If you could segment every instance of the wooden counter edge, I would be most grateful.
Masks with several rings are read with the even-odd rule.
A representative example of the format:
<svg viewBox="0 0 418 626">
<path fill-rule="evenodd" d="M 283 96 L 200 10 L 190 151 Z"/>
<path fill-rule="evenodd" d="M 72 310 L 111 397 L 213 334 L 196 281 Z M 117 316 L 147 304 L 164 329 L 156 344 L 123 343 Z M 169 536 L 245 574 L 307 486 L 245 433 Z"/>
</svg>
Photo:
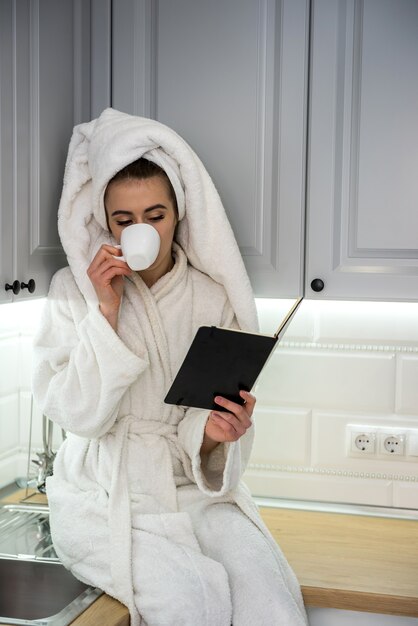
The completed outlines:
<svg viewBox="0 0 418 626">
<path fill-rule="evenodd" d="M 345 590 L 301 585 L 302 594 L 306 606 L 341 609 L 346 610 L 377 613 L 413 617 L 418 617 L 418 598 L 414 597 L 370 593 L 353 590 Z"/>
<path fill-rule="evenodd" d="M 404 597 L 393 595 L 386 595 L 336 589 L 313 587 L 301 585 L 305 606 L 327 608 L 395 615 L 407 617 L 418 617 L 418 600 L 414 598 Z M 104 593 L 90 607 L 71 623 L 71 626 L 95 626 L 99 623 L 105 623 L 111 626 L 129 626 L 130 622 L 128 609 L 116 600 Z"/>
<path fill-rule="evenodd" d="M 99 624 L 106 624 L 109 626 L 130 626 L 130 621 L 129 612 L 126 606 L 125 606 L 115 599 L 104 593 L 89 607 L 71 623 L 71 626 L 96 626 Z"/>
</svg>

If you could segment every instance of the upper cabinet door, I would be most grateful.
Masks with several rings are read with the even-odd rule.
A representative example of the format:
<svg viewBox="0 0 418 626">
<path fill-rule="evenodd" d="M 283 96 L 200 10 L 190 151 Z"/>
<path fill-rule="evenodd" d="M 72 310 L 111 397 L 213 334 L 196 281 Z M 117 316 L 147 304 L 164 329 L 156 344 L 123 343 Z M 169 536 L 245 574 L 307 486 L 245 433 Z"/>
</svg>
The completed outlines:
<svg viewBox="0 0 418 626">
<path fill-rule="evenodd" d="M 12 300 L 13 293 L 10 288 L 6 290 L 6 285 L 10 286 L 13 281 L 13 224 L 14 220 L 13 209 L 13 186 L 11 185 L 13 169 L 13 127 L 11 123 L 13 116 L 13 41 L 12 37 L 13 27 L 13 9 L 12 0 L 5 0 L 0 3 L 0 282 L 0 302 L 8 302 Z"/>
<path fill-rule="evenodd" d="M 87 121 L 110 104 L 110 0 L 2 0 L 0 4 L 1 31 L 0 48 L 0 157 L 1 179 L 0 202 L 0 274 L 1 278 L 0 301 L 19 300 L 47 295 L 51 276 L 59 268 L 68 263 L 61 247 L 57 227 L 57 217 L 67 151 L 74 125 Z M 21 292 L 12 296 L 12 290 L 5 291 L 5 285 L 18 282 Z M 31 279 L 35 284 L 35 292 L 31 292 Z"/>
<path fill-rule="evenodd" d="M 306 293 L 307 297 L 417 300 L 418 294 L 418 2 L 414 0 L 315 0 L 313 4 L 310 93 L 307 210 L 307 256 Z M 325 284 L 321 292 L 314 292 L 310 284 L 318 278 Z"/>
<path fill-rule="evenodd" d="M 90 113 L 90 92 L 87 88 L 90 72 L 90 20 L 89 3 L 64 0 L 20 0 L 15 3 L 16 45 L 15 49 L 16 91 L 15 111 L 16 119 L 16 230 L 17 260 L 16 277 L 26 285 L 31 278 L 36 282 L 35 296 L 46 295 L 52 274 L 67 263 L 61 247 L 57 229 L 57 215 L 67 150 L 74 124 L 89 120 Z M 19 300 L 29 296 L 27 288 L 19 294 Z"/>
<path fill-rule="evenodd" d="M 307 59 L 309 19 L 308 0 L 229 0 L 225 2 L 209 2 L 205 0 L 159 0 L 158 4 L 145 0 L 124 0 L 113 4 L 113 106 L 124 111 L 155 118 L 173 128 L 193 147 L 207 168 L 221 196 L 246 264 L 255 293 L 260 297 L 295 297 L 303 291 L 304 174 L 306 135 Z"/>
</svg>

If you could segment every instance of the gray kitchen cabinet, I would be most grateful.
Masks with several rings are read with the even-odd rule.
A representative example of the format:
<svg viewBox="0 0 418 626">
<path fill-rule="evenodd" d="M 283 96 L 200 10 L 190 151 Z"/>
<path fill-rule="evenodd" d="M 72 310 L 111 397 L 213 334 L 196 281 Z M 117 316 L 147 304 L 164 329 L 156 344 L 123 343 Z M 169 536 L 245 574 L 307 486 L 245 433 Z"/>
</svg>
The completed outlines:
<svg viewBox="0 0 418 626">
<path fill-rule="evenodd" d="M 13 187 L 11 183 L 13 168 L 13 130 L 12 126 L 13 114 L 13 82 L 12 77 L 13 71 L 11 14 L 12 2 L 0 2 L 0 234 L 0 287 L 0 302 L 12 299 L 12 292 L 3 291 L 6 281 L 13 282 L 13 250 L 12 246 L 13 228 Z"/>
<path fill-rule="evenodd" d="M 153 117 L 176 129 L 201 156 L 222 197 L 257 296 L 294 297 L 304 293 L 308 298 L 398 300 L 418 300 L 418 59 L 418 1 L 412 0 L 191 0 L 119 0 L 113 4 L 112 106 L 131 113 Z"/>
<path fill-rule="evenodd" d="M 175 129 L 193 147 L 209 171 L 221 196 L 242 252 L 256 295 L 260 297 L 294 297 L 303 291 L 304 228 L 304 190 L 308 64 L 309 4 L 306 0 L 226 0 L 210 2 L 206 0 L 117 0 L 113 5 L 112 39 L 113 43 L 112 104 L 116 109 L 156 119 Z"/>
<path fill-rule="evenodd" d="M 306 296 L 322 298 L 393 300 L 418 300 L 418 2 L 414 0 L 315 0 L 312 5 L 310 97 L 307 203 Z M 319 278 L 324 284 L 322 291 L 314 292 L 310 283 Z"/>
<path fill-rule="evenodd" d="M 16 301 L 46 295 L 52 274 L 66 263 L 57 232 L 57 214 L 67 149 L 73 126 L 89 119 L 110 103 L 110 1 L 60 0 L 2 0 L 0 4 L 0 218 L 0 302 Z M 5 287 L 14 283 L 21 287 L 17 295 Z M 32 278 L 37 287 L 32 294 L 26 286 Z"/>
</svg>

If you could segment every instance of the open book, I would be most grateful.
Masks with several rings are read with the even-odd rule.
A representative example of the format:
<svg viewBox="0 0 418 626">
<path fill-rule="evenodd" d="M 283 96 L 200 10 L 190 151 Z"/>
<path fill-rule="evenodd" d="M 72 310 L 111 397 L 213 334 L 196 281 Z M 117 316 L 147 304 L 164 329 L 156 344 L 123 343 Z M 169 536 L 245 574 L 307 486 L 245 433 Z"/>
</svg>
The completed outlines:
<svg viewBox="0 0 418 626">
<path fill-rule="evenodd" d="M 199 328 L 184 360 L 165 398 L 164 403 L 212 410 L 220 407 L 214 401 L 214 396 L 219 395 L 242 405 L 243 400 L 239 395 L 240 389 L 250 392 L 273 350 L 284 334 L 303 298 L 299 298 L 285 316 L 276 332 L 273 336 L 246 332 L 239 330 L 209 326 L 203 326 Z"/>
</svg>

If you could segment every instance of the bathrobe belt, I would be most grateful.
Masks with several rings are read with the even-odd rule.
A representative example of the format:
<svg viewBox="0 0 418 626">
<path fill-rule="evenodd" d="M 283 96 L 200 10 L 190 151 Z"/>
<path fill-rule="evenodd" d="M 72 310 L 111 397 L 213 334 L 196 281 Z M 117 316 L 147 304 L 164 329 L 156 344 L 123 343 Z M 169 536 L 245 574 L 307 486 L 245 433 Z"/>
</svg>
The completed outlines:
<svg viewBox="0 0 418 626">
<path fill-rule="evenodd" d="M 133 595 L 131 538 L 132 526 L 127 460 L 129 457 L 125 448 L 129 438 L 138 438 L 137 454 L 145 456 L 150 473 L 144 478 L 144 492 L 154 495 L 167 513 L 177 512 L 177 497 L 171 455 L 176 452 L 181 461 L 186 456 L 178 442 L 176 425 L 153 420 L 142 420 L 130 415 L 119 419 L 109 433 L 115 437 L 114 458 L 109 498 L 109 524 L 111 548 L 111 571 L 116 594 L 121 601 L 128 605 L 131 615 L 136 612 Z"/>
</svg>

